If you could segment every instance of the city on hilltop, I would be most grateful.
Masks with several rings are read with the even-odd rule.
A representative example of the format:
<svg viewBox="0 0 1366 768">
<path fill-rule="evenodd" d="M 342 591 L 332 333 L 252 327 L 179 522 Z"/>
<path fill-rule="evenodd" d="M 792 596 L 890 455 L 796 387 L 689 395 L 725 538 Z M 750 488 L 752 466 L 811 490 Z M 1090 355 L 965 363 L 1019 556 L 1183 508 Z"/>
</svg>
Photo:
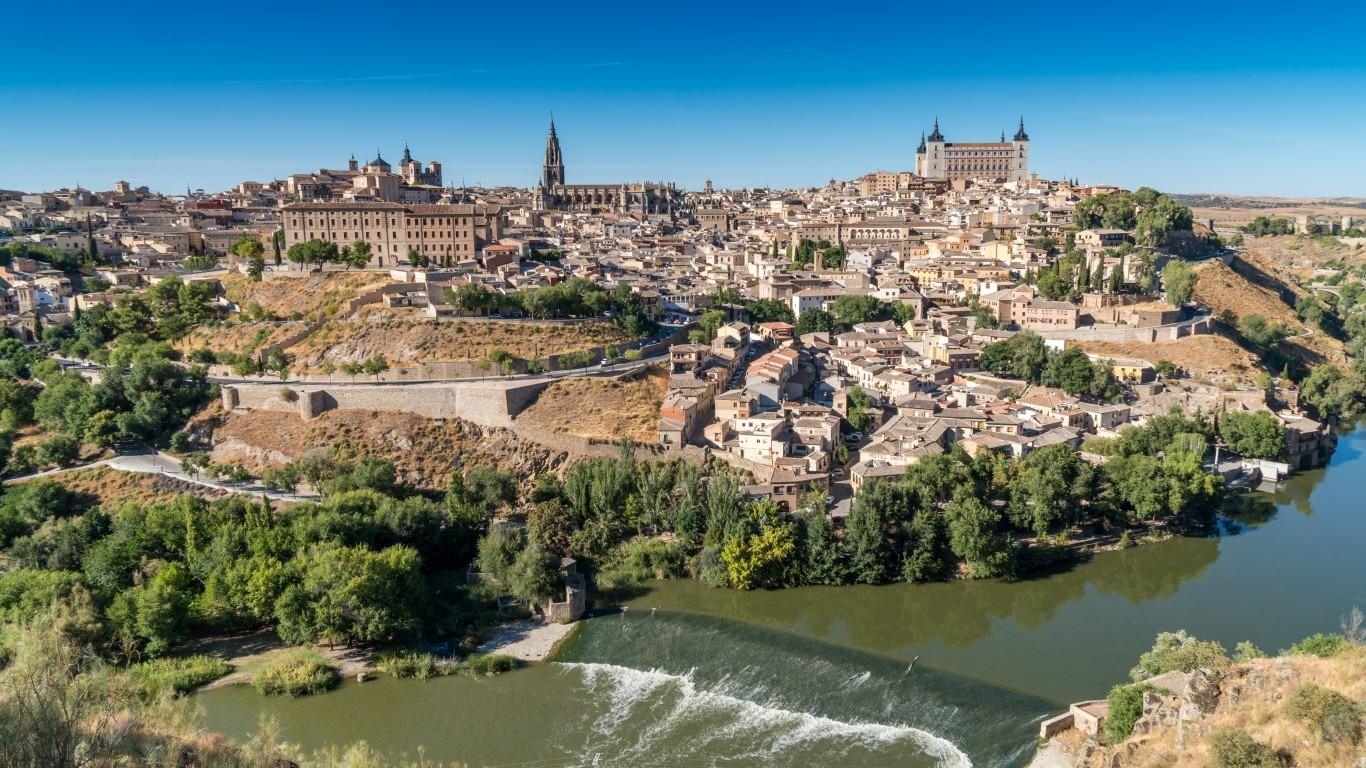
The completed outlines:
<svg viewBox="0 0 1366 768">
<path fill-rule="evenodd" d="M 1 345 L 0 454 L 11 489 L 0 500 L 0 539 L 21 576 L 0 574 L 0 610 L 31 617 L 56 594 L 71 595 L 103 648 L 154 691 L 165 674 L 181 693 L 215 679 L 253 682 L 263 693 L 319 694 L 346 676 L 492 675 L 548 656 L 586 616 L 628 606 L 620 594 L 665 577 L 732 589 L 1016 578 L 1184 532 L 1207 532 L 1232 494 L 1270 489 L 1334 456 L 1338 424 L 1366 407 L 1359 300 L 1366 272 L 1348 260 L 1366 239 L 1351 209 L 1297 208 L 1040 177 L 1030 166 L 1031 137 L 1023 117 L 994 141 L 962 140 L 936 117 L 890 168 L 803 189 L 685 187 L 664 180 L 580 180 L 552 119 L 540 176 L 525 187 L 454 186 L 441 161 L 383 157 L 210 191 L 164 194 L 121 180 L 110 190 L 0 191 L 0 314 L 10 337 Z M 1156 689 L 1182 694 L 1193 683 L 1149 667 L 1144 683 L 1030 722 L 1050 744 L 1095 738 Z M 265 642 L 265 665 L 234 632 Z M 185 654 L 206 647 L 229 660 Z"/>
</svg>

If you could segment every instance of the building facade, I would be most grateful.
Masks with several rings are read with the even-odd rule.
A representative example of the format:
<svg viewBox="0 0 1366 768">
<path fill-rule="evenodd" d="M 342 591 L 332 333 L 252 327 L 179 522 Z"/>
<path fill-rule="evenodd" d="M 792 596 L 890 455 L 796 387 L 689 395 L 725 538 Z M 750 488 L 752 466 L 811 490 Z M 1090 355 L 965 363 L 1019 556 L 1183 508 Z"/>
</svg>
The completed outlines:
<svg viewBox="0 0 1366 768">
<path fill-rule="evenodd" d="M 371 244 L 377 266 L 395 266 L 408 259 L 409 248 L 440 266 L 475 259 L 483 247 L 495 242 L 502 236 L 503 212 L 498 206 L 467 204 L 403 204 L 387 202 L 311 202 L 284 205 L 281 216 L 286 248 L 315 238 L 344 246 L 360 240 Z"/>
<path fill-rule="evenodd" d="M 557 210 L 599 214 L 607 213 L 671 215 L 683 202 L 682 192 L 673 183 L 657 182 L 625 182 L 605 184 L 567 184 L 563 156 L 555 126 L 552 119 L 546 144 L 542 176 L 532 199 L 538 210 Z"/>
<path fill-rule="evenodd" d="M 1028 160 L 1029 138 L 1021 118 L 1018 129 L 1013 138 L 1007 142 L 1003 131 L 999 142 L 981 142 L 963 143 L 947 142 L 941 132 L 936 118 L 932 134 L 922 137 L 916 155 L 916 174 L 933 179 L 964 179 L 981 178 L 1019 181 L 1028 178 Z"/>
</svg>

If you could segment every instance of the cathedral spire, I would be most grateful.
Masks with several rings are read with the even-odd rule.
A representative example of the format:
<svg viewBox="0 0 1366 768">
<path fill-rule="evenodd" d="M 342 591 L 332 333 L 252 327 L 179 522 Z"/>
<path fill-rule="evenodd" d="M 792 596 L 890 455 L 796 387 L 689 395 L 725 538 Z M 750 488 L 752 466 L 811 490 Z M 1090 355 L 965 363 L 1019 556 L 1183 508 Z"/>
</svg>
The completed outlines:
<svg viewBox="0 0 1366 768">
<path fill-rule="evenodd" d="M 1027 142 L 1029 141 L 1029 137 L 1025 130 L 1023 118 L 1021 115 L 1018 129 L 1013 138 L 1014 141 Z"/>
<path fill-rule="evenodd" d="M 943 142 L 944 138 L 940 130 L 938 118 L 936 117 L 934 121 L 933 130 L 928 139 L 930 142 Z"/>
<path fill-rule="evenodd" d="M 403 155 L 401 162 L 405 164 L 412 162 L 412 158 L 410 152 L 408 143 L 405 139 Z"/>
<path fill-rule="evenodd" d="M 918 155 L 919 154 L 925 154 L 927 150 L 926 149 L 926 135 L 923 129 L 920 138 L 920 142 L 916 151 Z"/>
<path fill-rule="evenodd" d="M 547 189 L 564 184 L 564 166 L 562 154 L 553 119 L 552 113 L 545 151 L 545 161 L 543 167 L 542 186 Z"/>
</svg>

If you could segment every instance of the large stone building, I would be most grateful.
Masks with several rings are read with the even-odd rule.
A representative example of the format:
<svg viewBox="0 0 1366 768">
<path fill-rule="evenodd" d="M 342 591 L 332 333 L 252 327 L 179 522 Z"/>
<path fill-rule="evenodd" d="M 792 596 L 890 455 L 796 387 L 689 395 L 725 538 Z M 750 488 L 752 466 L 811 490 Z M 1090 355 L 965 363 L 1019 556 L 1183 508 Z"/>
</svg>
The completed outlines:
<svg viewBox="0 0 1366 768">
<path fill-rule="evenodd" d="M 936 118 L 932 133 L 927 137 L 922 134 L 921 143 L 917 149 L 916 168 L 917 175 L 933 179 L 966 179 L 979 178 L 1018 181 L 1026 179 L 1029 175 L 1028 164 L 1029 137 L 1025 131 L 1022 117 L 1017 131 L 1011 140 L 1007 142 L 1003 131 L 999 142 L 979 142 L 965 143 L 947 142 L 941 132 Z"/>
<path fill-rule="evenodd" d="M 439 196 L 442 179 L 441 163 L 433 161 L 424 166 L 412 157 L 406 142 L 397 174 L 390 163 L 377 151 L 375 159 L 361 166 L 353 155 L 345 169 L 320 169 L 315 173 L 290 175 L 287 180 L 287 193 L 298 201 L 323 200 L 340 200 L 398 202 L 430 202 Z"/>
<path fill-rule="evenodd" d="M 563 156 L 553 120 L 552 119 L 546 144 L 542 178 L 538 183 L 533 200 L 539 209 L 597 213 L 671 214 L 682 204 L 682 193 L 674 184 L 661 182 L 625 182 L 605 184 L 566 184 Z"/>
<path fill-rule="evenodd" d="M 377 266 L 395 266 L 407 260 L 410 249 L 441 266 L 477 258 L 482 247 L 497 241 L 502 236 L 503 212 L 498 206 L 478 204 L 403 204 L 388 202 L 309 202 L 284 205 L 281 218 L 286 248 L 316 238 L 343 246 L 362 240 L 371 245 Z"/>
</svg>

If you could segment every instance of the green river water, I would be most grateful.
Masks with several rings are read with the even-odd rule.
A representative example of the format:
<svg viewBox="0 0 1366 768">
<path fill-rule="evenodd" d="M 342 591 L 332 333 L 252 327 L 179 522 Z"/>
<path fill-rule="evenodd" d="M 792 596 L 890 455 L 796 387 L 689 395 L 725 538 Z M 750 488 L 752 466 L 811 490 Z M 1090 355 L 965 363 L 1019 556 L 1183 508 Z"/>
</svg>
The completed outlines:
<svg viewBox="0 0 1366 768">
<path fill-rule="evenodd" d="M 660 583 L 630 602 L 628 612 L 586 620 L 554 661 L 486 680 L 456 677 L 420 682 L 384 679 L 301 700 L 264 699 L 249 688 L 222 688 L 199 695 L 207 727 L 241 738 L 253 731 L 261 714 L 274 714 L 288 739 L 309 748 L 361 740 L 396 754 L 423 747 L 429 757 L 486 766 L 736 766 L 740 765 L 865 766 L 1020 766 L 1032 752 L 1039 720 L 1072 701 L 1103 696 L 1161 631 L 1182 628 L 1229 645 L 1245 638 L 1272 652 L 1316 631 L 1337 631 L 1338 617 L 1355 605 L 1366 606 L 1366 462 L 1359 461 L 1366 433 L 1344 435 L 1329 469 L 1300 474 L 1272 494 L 1250 494 L 1215 536 L 1177 539 L 1099 556 L 1064 572 L 1013 583 L 984 582 L 801 589 L 742 593 L 681 581 Z"/>
</svg>

